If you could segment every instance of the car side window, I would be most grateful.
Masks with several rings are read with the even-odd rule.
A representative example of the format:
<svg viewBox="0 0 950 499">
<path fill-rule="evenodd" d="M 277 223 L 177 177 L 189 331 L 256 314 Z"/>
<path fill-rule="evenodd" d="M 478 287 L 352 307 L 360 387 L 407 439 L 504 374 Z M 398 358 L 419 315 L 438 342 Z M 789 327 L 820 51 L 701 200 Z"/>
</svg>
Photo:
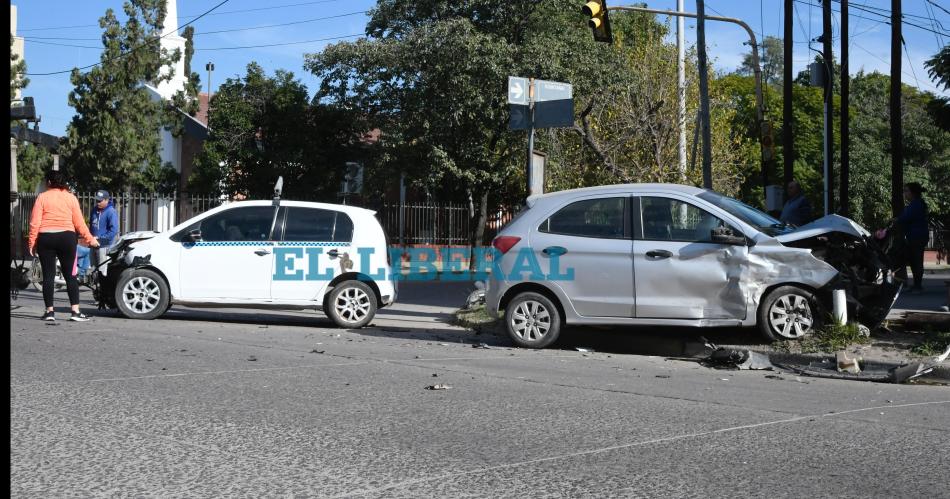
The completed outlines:
<svg viewBox="0 0 950 499">
<path fill-rule="evenodd" d="M 721 219 L 698 207 L 675 199 L 659 197 L 642 197 L 640 201 L 643 233 L 643 240 L 697 242 L 713 242 L 711 235 L 713 229 L 727 225 Z"/>
<path fill-rule="evenodd" d="M 268 241 L 270 237 L 270 231 L 273 220 L 274 208 L 267 206 L 255 206 L 251 207 L 240 207 L 227 210 L 202 220 L 193 224 L 177 234 L 174 239 L 179 240 L 194 230 L 199 230 L 201 234 L 201 240 L 205 242 L 246 241 Z"/>
<path fill-rule="evenodd" d="M 284 230 L 283 241 L 290 241 L 348 242 L 352 242 L 353 224 L 348 214 L 339 211 L 311 208 L 291 207 L 288 212 L 288 216 Z"/>
<path fill-rule="evenodd" d="M 621 239 L 625 237 L 625 223 L 624 218 L 626 197 L 610 197 L 577 201 L 562 208 L 542 223 L 538 230 L 542 232 L 584 237 L 612 239 Z"/>
</svg>

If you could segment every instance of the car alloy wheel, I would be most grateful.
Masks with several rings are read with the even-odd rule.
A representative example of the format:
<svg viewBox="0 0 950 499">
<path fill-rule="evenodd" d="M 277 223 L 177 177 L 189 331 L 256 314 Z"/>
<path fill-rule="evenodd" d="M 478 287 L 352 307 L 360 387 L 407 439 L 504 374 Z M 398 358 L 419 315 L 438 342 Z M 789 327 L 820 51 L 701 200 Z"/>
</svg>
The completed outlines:
<svg viewBox="0 0 950 499">
<path fill-rule="evenodd" d="M 799 294 L 786 294 L 777 298 L 771 305 L 768 312 L 769 325 L 774 333 L 783 338 L 790 339 L 798 339 L 811 332 L 814 322 L 812 308 L 807 299 Z"/>
<path fill-rule="evenodd" d="M 362 289 L 355 287 L 349 287 L 337 295 L 333 305 L 335 307 L 336 313 L 343 321 L 354 324 L 363 321 L 369 314 L 372 306 L 370 298 Z"/>
<path fill-rule="evenodd" d="M 540 342 L 548 332 L 551 326 L 551 312 L 542 303 L 532 300 L 526 300 L 519 303 L 516 307 L 510 319 L 510 330 L 522 340 L 529 343 Z"/>
<path fill-rule="evenodd" d="M 147 314 L 155 310 L 158 306 L 161 300 L 161 289 L 158 283 L 149 277 L 137 276 L 129 280 L 122 289 L 122 298 L 123 302 L 128 309 L 137 314 Z"/>
</svg>

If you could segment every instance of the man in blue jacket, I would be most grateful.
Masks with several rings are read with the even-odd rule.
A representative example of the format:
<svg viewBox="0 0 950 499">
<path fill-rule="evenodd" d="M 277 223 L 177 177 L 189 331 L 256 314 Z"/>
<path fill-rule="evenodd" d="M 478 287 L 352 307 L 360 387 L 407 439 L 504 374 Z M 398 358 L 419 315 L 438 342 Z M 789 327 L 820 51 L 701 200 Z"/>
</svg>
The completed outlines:
<svg viewBox="0 0 950 499">
<path fill-rule="evenodd" d="M 119 219 L 109 192 L 105 190 L 98 190 L 96 194 L 96 206 L 91 215 L 89 227 L 92 235 L 98 239 L 101 248 L 109 248 L 119 232 Z M 78 257 L 77 269 L 79 278 L 84 277 L 88 269 L 90 249 L 79 245 L 77 253 Z"/>
</svg>

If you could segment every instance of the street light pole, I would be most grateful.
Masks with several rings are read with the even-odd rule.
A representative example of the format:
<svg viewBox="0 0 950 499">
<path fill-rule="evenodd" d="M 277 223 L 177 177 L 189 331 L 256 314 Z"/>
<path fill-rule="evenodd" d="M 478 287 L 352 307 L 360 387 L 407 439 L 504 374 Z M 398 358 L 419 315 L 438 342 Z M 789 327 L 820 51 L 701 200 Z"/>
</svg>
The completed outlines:
<svg viewBox="0 0 950 499">
<path fill-rule="evenodd" d="M 686 100 L 685 93 L 685 19 L 682 15 L 677 17 L 677 42 L 678 62 L 677 73 L 678 85 L 677 89 L 678 93 L 678 118 L 679 140 L 679 164 L 681 181 L 685 183 L 687 176 L 686 130 L 685 125 Z M 684 0 L 677 0 L 677 11 L 681 13 L 684 12 Z"/>
<path fill-rule="evenodd" d="M 728 22 L 736 24 L 745 29 L 750 38 L 750 44 L 752 49 L 757 115 L 756 127 L 760 135 L 760 147 L 762 154 L 762 170 L 763 182 L 767 180 L 768 162 L 764 160 L 766 156 L 763 133 L 764 111 L 762 88 L 762 81 L 757 41 L 753 31 L 745 22 L 739 19 L 717 16 L 708 16 L 703 13 L 699 14 L 635 7 L 607 7 L 607 10 L 641 12 L 681 17 L 700 18 L 699 27 L 703 26 L 702 20 L 711 20 Z M 702 48 L 703 43 L 698 40 L 700 47 L 700 87 L 701 111 L 704 103 L 706 107 L 706 118 L 702 120 L 705 124 L 704 132 L 708 132 L 708 96 L 704 97 L 702 86 L 705 73 L 702 69 L 705 57 Z M 706 182 L 706 144 L 709 144 L 709 136 L 704 134 L 704 187 L 711 188 L 711 170 L 709 182 Z M 704 7 L 702 0 L 697 0 L 698 7 Z M 711 150 L 709 150 L 710 158 L 709 164 L 711 165 Z"/>
<path fill-rule="evenodd" d="M 701 118 L 702 150 L 703 188 L 712 189 L 711 156 L 711 134 L 708 89 L 708 74 L 705 35 L 705 11 L 704 0 L 697 0 L 697 34 L 699 77 L 700 107 Z"/>
</svg>

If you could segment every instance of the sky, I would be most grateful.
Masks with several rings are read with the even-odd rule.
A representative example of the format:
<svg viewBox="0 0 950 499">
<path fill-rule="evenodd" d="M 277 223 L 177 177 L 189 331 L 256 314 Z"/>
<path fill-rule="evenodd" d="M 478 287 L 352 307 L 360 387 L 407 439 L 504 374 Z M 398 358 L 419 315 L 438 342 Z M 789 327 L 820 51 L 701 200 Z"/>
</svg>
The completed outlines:
<svg viewBox="0 0 950 499">
<path fill-rule="evenodd" d="M 339 36 L 351 41 L 364 32 L 367 11 L 376 3 L 372 0 L 272 0 L 265 2 L 246 0 L 229 0 L 194 23 L 196 52 L 191 65 L 201 76 L 202 91 L 209 89 L 205 63 L 213 61 L 212 90 L 228 77 L 240 77 L 248 63 L 254 60 L 270 73 L 279 68 L 291 71 L 313 92 L 319 84 L 315 77 L 303 69 L 304 53 L 316 52 Z M 41 119 L 40 130 L 62 136 L 74 112 L 67 100 L 72 87 L 68 74 L 40 75 L 98 62 L 101 31 L 97 21 L 109 7 L 121 13 L 122 0 L 12 0 L 18 11 L 17 35 L 25 37 L 25 55 L 31 82 L 23 94 L 34 97 Z M 950 0 L 903 0 L 905 21 L 945 34 L 939 34 L 904 24 L 903 83 L 947 97 L 950 93 L 936 89 L 922 64 L 950 41 Z M 890 72 L 890 27 L 876 11 L 888 16 L 891 0 L 852 0 L 850 18 L 850 72 Z M 758 38 L 783 35 L 783 0 L 706 0 L 707 15 L 741 18 L 752 28 Z M 736 24 L 708 21 L 706 34 L 709 57 L 717 71 L 731 71 L 737 67 L 748 50 L 748 34 Z M 808 40 L 819 36 L 822 24 L 820 0 L 796 0 L 793 67 L 796 74 L 813 60 L 815 52 L 810 51 Z M 180 26 L 219 4 L 222 0 L 178 0 Z M 676 0 L 644 0 L 650 8 L 676 10 Z M 840 54 L 839 14 L 835 12 L 833 21 L 835 58 Z M 689 45 L 695 44 L 695 20 L 686 19 L 686 39 Z M 696 0 L 684 0 L 684 10 L 695 12 Z M 264 27 L 269 25 L 297 22 L 288 26 Z M 821 51 L 821 44 L 813 42 L 810 47 Z M 841 8 L 835 0 L 833 11 Z"/>
</svg>

